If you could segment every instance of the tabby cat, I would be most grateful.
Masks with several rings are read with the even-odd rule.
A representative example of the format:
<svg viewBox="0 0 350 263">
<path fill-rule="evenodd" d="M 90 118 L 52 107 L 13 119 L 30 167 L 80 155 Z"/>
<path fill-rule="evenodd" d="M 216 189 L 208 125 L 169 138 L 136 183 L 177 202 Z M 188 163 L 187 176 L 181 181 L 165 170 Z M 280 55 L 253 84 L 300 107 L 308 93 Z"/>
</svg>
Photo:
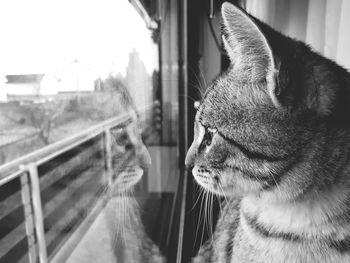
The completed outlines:
<svg viewBox="0 0 350 263">
<path fill-rule="evenodd" d="M 186 157 L 186 165 L 192 168 L 193 175 L 198 184 L 208 191 L 227 198 L 213 235 L 201 248 L 192 262 L 350 262 L 350 88 L 350 74 L 343 68 L 313 51 L 305 44 L 283 35 L 231 4 L 224 3 L 221 10 L 224 24 L 223 42 L 231 63 L 230 68 L 213 82 L 207 89 L 195 117 L 195 137 Z"/>
</svg>

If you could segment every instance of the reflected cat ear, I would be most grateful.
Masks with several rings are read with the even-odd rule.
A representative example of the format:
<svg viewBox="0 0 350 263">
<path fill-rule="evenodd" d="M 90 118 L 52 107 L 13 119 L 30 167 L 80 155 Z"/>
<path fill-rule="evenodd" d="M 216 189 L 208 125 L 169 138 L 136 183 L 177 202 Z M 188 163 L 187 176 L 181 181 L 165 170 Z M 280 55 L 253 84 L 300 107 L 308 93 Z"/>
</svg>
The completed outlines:
<svg viewBox="0 0 350 263">
<path fill-rule="evenodd" d="M 269 44 L 263 33 L 261 31 L 251 18 L 244 12 L 230 3 L 225 2 L 222 6 L 221 10 L 223 19 L 224 26 L 223 43 L 235 71 L 239 71 L 239 76 L 255 83 L 266 81 L 269 95 L 273 103 L 276 107 L 280 107 L 276 94 L 276 88 L 275 77 L 277 73 L 275 66 L 273 54 Z"/>
</svg>

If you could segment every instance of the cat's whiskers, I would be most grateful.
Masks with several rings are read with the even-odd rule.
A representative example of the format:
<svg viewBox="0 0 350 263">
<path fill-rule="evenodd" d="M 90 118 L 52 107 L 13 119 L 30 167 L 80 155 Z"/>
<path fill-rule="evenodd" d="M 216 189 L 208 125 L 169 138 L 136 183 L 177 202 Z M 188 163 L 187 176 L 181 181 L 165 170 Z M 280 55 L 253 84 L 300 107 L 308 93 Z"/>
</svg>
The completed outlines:
<svg viewBox="0 0 350 263">
<path fill-rule="evenodd" d="M 197 81 L 197 83 L 199 87 L 195 87 L 199 93 L 202 98 L 204 96 L 204 92 L 205 90 L 202 85 L 202 83 L 198 77 L 196 73 L 190 65 L 188 67 L 196 79 Z"/>
<path fill-rule="evenodd" d="M 118 215 L 116 212 L 114 212 L 112 219 L 112 221 L 114 224 L 112 229 L 113 233 L 113 244 L 115 244 L 119 241 L 118 240 L 120 233 Z M 113 211 L 118 211 L 119 207 L 118 206 L 117 200 L 114 198 L 113 197 L 110 201 L 114 207 L 113 210 Z"/>
<path fill-rule="evenodd" d="M 203 190 L 200 186 L 199 189 L 199 191 L 198 196 L 193 206 L 189 211 L 190 212 L 194 209 L 200 198 L 203 194 Z M 196 186 L 198 192 L 198 187 L 196 184 Z"/>
<path fill-rule="evenodd" d="M 196 100 L 192 97 L 188 95 L 180 94 L 179 93 L 179 97 L 184 97 L 190 99 L 194 102 L 196 102 Z"/>
<path fill-rule="evenodd" d="M 211 240 L 213 247 L 216 252 L 218 252 L 216 245 L 214 241 L 214 237 L 213 224 L 213 209 L 214 193 L 212 188 L 211 191 L 211 196 L 210 213 L 210 232 Z M 211 187 L 213 188 L 212 185 Z"/>
<path fill-rule="evenodd" d="M 203 73 L 201 69 L 199 67 L 199 73 L 201 76 L 201 78 L 204 84 L 204 87 L 207 87 L 208 86 L 205 78 Z M 203 91 L 204 93 L 204 90 Z"/>
<path fill-rule="evenodd" d="M 206 192 L 205 194 L 205 190 L 204 188 L 200 186 L 200 189 L 202 193 L 201 200 L 200 209 L 198 219 L 197 225 L 196 229 L 195 240 L 194 244 L 196 243 L 198 233 L 200 224 L 201 224 L 202 218 L 201 219 L 202 214 L 202 210 L 203 204 L 205 198 Z M 203 216 L 203 220 L 204 222 L 204 218 Z M 193 250 L 194 248 L 194 247 L 193 245 Z"/>
<path fill-rule="evenodd" d="M 207 229 L 210 236 L 212 236 L 212 200 L 213 194 L 212 189 L 209 190 L 208 203 L 207 216 L 208 222 Z M 212 188 L 212 186 L 209 187 Z"/>
<path fill-rule="evenodd" d="M 205 192 L 205 199 L 204 204 L 203 223 L 202 233 L 200 243 L 201 245 L 203 242 L 204 235 L 206 224 L 206 212 L 208 195 L 208 191 L 205 189 L 204 188 Z"/>
<path fill-rule="evenodd" d="M 211 238 L 211 242 L 213 246 L 212 234 L 211 215 L 211 210 L 212 206 L 211 202 L 212 192 L 210 188 L 210 190 L 206 189 L 206 195 L 205 212 L 204 217 L 205 215 L 205 219 L 203 227 L 202 239 L 204 235 L 204 229 L 206 228 L 209 235 L 209 238 Z M 201 244 L 202 242 L 202 241 L 201 239 Z"/>
<path fill-rule="evenodd" d="M 228 200 L 225 194 L 220 181 L 219 181 L 217 185 L 218 185 L 219 189 L 219 191 L 221 191 L 223 196 L 224 196 L 226 202 L 228 203 Z"/>
<path fill-rule="evenodd" d="M 118 199 L 116 203 L 117 204 L 117 208 L 115 209 L 115 213 L 120 215 L 115 216 L 118 217 L 117 218 L 116 222 L 118 225 L 117 224 L 118 233 L 116 233 L 120 235 L 119 239 L 123 242 L 121 243 L 124 244 L 126 243 L 126 238 L 125 229 L 123 226 L 125 215 L 124 206 L 123 193 Z M 118 218 L 119 216 L 121 217 L 119 218 Z"/>
<path fill-rule="evenodd" d="M 202 88 L 200 84 L 194 83 L 188 83 L 188 87 L 189 86 L 194 88 L 198 91 L 200 98 L 203 98 L 204 95 L 204 91 L 203 93 Z"/>
<path fill-rule="evenodd" d="M 129 211 L 129 204 L 128 191 L 121 191 L 117 197 L 113 197 L 114 206 L 115 216 L 114 224 L 115 224 L 114 228 L 116 231 L 115 235 L 114 242 L 118 242 L 118 241 L 125 245 L 126 243 L 127 245 L 127 231 L 128 227 L 129 226 L 125 225 L 131 222 L 131 217 Z"/>
</svg>

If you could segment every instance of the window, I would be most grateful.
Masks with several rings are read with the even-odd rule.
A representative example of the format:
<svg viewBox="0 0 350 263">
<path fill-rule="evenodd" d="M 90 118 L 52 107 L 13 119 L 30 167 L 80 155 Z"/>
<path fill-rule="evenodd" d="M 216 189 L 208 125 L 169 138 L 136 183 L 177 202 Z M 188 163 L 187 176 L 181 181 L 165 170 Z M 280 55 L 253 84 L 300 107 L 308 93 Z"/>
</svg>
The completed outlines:
<svg viewBox="0 0 350 263">
<path fill-rule="evenodd" d="M 0 262 L 96 262 L 101 259 L 105 262 L 132 262 L 142 262 L 144 257 L 169 258 L 174 227 L 178 227 L 175 214 L 180 175 L 178 150 L 178 72 L 177 29 L 177 3 L 165 0 L 161 5 L 156 1 L 120 1 L 112 0 L 78 1 L 10 0 L 0 2 L 0 29 L 3 37 L 0 49 L 0 211 Z"/>
</svg>

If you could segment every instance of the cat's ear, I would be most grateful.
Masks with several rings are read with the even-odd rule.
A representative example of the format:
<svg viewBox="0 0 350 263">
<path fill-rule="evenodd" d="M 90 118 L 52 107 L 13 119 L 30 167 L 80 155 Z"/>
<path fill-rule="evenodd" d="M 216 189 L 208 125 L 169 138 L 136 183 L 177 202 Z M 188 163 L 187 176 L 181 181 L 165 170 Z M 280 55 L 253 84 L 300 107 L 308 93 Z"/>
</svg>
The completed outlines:
<svg viewBox="0 0 350 263">
<path fill-rule="evenodd" d="M 222 6 L 222 14 L 224 26 L 223 43 L 234 69 L 240 72 L 240 76 L 248 78 L 252 82 L 259 82 L 266 81 L 269 95 L 273 103 L 276 107 L 280 107 L 280 104 L 277 98 L 276 89 L 275 77 L 278 71 L 276 69 L 273 54 L 267 39 L 252 19 L 244 12 L 230 3 L 225 2 Z"/>
</svg>

